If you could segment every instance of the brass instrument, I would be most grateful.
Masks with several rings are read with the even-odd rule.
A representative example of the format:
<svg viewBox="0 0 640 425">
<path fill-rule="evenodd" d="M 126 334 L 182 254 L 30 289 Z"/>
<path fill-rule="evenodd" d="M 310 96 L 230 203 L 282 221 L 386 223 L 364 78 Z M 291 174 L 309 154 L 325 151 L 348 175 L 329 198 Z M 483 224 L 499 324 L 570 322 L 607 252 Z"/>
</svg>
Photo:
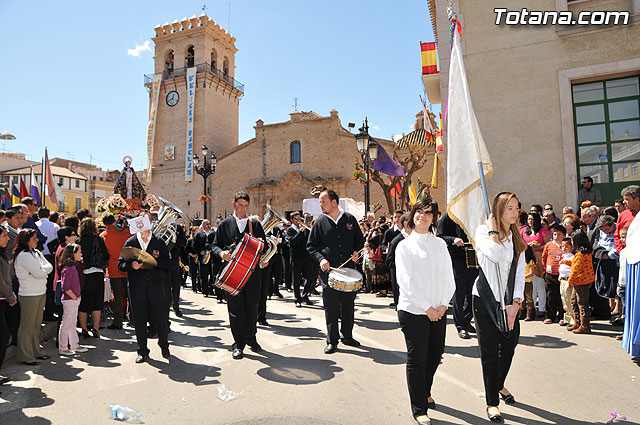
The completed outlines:
<svg viewBox="0 0 640 425">
<path fill-rule="evenodd" d="M 288 222 L 282 215 L 271 207 L 271 205 L 267 204 L 267 211 L 261 223 L 264 230 L 265 234 L 269 232 L 280 222 L 287 224 Z M 260 257 L 260 264 L 265 264 L 276 254 L 278 246 L 282 241 L 281 238 L 271 235 L 266 237 L 266 242 L 269 250 Z"/>
<path fill-rule="evenodd" d="M 179 264 L 180 268 L 184 270 L 184 271 L 188 273 L 189 271 L 189 266 L 183 263 L 181 258 L 179 258 Z"/>
<path fill-rule="evenodd" d="M 207 265 L 208 264 L 209 264 L 211 257 L 211 251 L 209 250 L 207 250 L 203 258 L 203 264 Z"/>
<path fill-rule="evenodd" d="M 152 232 L 164 242 L 169 250 L 170 251 L 176 243 L 177 233 L 174 224 L 178 219 L 183 217 L 184 213 L 179 208 L 169 201 L 159 195 L 158 198 L 163 204 L 158 211 L 158 220 L 154 221 L 151 228 Z"/>
</svg>

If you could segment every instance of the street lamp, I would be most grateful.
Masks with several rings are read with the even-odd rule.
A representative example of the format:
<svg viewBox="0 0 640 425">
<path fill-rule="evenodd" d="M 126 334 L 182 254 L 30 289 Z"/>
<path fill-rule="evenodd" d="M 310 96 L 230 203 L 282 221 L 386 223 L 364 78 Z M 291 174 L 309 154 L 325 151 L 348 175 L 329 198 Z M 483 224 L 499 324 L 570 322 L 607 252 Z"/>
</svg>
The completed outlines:
<svg viewBox="0 0 640 425">
<path fill-rule="evenodd" d="M 208 150 L 208 146 L 204 145 L 201 150 L 202 156 L 202 164 L 200 164 L 200 158 L 196 153 L 193 157 L 193 160 L 195 171 L 203 177 L 203 193 L 205 197 L 207 194 L 207 178 L 211 175 L 215 173 L 217 159 L 216 154 L 212 152 L 207 159 Z M 203 218 L 207 220 L 207 203 L 206 200 L 203 204 Z"/>
<path fill-rule="evenodd" d="M 370 164 L 376 160 L 378 151 L 378 144 L 371 139 L 368 132 L 368 120 L 366 117 L 363 122 L 363 126 L 359 129 L 359 133 L 355 135 L 356 141 L 357 149 L 361 156 L 365 171 L 365 208 L 366 212 L 370 211 L 370 182 L 369 184 L 370 177 L 369 172 L 370 168 Z"/>
<path fill-rule="evenodd" d="M 15 140 L 16 138 L 13 134 L 8 131 L 3 131 L 5 132 L 0 133 L 0 140 Z"/>
</svg>

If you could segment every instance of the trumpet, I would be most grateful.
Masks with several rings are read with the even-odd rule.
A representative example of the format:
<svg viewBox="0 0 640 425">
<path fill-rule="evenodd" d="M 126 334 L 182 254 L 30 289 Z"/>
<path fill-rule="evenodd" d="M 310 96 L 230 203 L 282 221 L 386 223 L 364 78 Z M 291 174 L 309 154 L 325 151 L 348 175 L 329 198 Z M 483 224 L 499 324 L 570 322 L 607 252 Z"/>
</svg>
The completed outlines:
<svg viewBox="0 0 640 425">
<path fill-rule="evenodd" d="M 205 265 L 209 264 L 211 257 L 211 251 L 207 250 L 203 258 L 203 264 L 205 264 Z"/>
<path fill-rule="evenodd" d="M 184 271 L 188 273 L 189 271 L 189 266 L 184 264 L 182 261 L 181 257 L 179 260 L 179 264 L 180 268 L 184 270 Z"/>
</svg>

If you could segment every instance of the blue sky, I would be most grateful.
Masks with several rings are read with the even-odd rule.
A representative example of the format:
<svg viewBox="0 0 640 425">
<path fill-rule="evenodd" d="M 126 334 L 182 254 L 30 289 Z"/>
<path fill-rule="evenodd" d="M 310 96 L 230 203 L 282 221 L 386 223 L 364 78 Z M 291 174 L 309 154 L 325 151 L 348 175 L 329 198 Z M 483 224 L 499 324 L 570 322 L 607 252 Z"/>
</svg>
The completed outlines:
<svg viewBox="0 0 640 425">
<path fill-rule="evenodd" d="M 215 1 L 120 1 L 102 2 L 0 1 L 0 49 L 3 58 L 1 68 L 0 132 L 9 130 L 18 138 L 14 141 L 0 141 L 0 150 L 28 153 L 30 159 L 40 162 L 46 144 L 50 157 L 64 157 L 95 164 L 104 168 L 120 168 L 122 156 L 132 155 L 136 169 L 146 164 L 145 139 L 148 116 L 148 94 L 143 85 L 143 75 L 153 73 L 153 52 L 139 48 L 139 57 L 128 55 L 127 51 L 143 45 L 154 35 L 154 26 L 200 13 L 205 3 L 208 15 L 227 30 L 229 26 L 229 2 L 231 6 L 230 32 L 236 37 L 236 79 L 245 85 L 245 95 L 240 102 L 239 142 L 253 138 L 255 121 L 260 117 L 267 123 L 286 121 L 293 109 L 294 97 L 299 97 L 299 110 L 311 110 L 326 116 L 333 107 L 339 111 L 342 122 L 359 122 L 368 115 L 372 135 L 385 138 L 410 131 L 420 107 L 418 95 L 422 94 L 419 40 L 433 41 L 426 0 L 384 1 L 233 0 Z"/>
</svg>

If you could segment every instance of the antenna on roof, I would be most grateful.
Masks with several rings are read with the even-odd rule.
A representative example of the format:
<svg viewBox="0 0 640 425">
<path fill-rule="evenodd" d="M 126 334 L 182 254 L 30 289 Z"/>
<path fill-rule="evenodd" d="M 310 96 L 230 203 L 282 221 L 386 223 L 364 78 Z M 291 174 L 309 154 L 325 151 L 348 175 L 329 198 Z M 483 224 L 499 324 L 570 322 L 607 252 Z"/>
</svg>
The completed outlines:
<svg viewBox="0 0 640 425">
<path fill-rule="evenodd" d="M 298 109 L 298 103 L 299 99 L 298 97 L 294 97 L 294 104 L 291 106 L 293 106 L 295 111 L 299 110 Z"/>
</svg>

